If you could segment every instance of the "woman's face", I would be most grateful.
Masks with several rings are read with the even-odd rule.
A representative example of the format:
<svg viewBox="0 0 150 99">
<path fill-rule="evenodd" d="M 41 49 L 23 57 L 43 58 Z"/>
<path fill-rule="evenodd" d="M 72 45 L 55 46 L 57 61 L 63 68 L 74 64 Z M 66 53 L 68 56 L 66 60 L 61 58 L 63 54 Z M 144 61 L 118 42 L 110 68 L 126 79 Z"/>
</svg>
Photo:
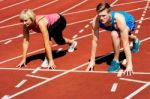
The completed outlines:
<svg viewBox="0 0 150 99">
<path fill-rule="evenodd" d="M 100 22 L 102 22 L 104 24 L 108 23 L 110 19 L 110 12 L 109 14 L 106 8 L 104 11 L 103 9 L 103 11 L 98 13 L 98 15 Z"/>
<path fill-rule="evenodd" d="M 22 23 L 27 27 L 28 27 L 33 23 L 31 19 L 30 18 L 26 18 L 22 20 Z"/>
</svg>

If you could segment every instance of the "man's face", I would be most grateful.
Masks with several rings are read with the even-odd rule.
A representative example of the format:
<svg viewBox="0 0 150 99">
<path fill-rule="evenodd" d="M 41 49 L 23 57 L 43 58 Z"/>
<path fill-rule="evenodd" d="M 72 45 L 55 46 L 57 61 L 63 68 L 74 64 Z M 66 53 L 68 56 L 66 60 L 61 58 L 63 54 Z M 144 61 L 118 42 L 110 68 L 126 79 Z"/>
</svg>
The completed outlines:
<svg viewBox="0 0 150 99">
<path fill-rule="evenodd" d="M 110 14 L 108 12 L 106 8 L 104 11 L 103 9 L 103 11 L 98 13 L 99 18 L 100 22 L 102 22 L 103 24 L 107 24 L 105 23 L 109 22 L 110 18 Z"/>
</svg>

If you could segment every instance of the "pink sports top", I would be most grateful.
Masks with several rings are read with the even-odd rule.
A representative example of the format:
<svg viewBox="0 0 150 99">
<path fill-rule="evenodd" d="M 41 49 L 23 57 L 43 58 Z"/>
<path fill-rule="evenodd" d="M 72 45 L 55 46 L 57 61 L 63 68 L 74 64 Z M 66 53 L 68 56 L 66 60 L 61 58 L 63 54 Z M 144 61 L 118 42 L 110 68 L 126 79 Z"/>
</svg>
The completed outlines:
<svg viewBox="0 0 150 99">
<path fill-rule="evenodd" d="M 57 13 L 52 13 L 54 14 L 43 15 L 39 15 L 36 20 L 36 22 L 37 24 L 40 20 L 41 19 L 45 17 L 47 19 L 48 23 L 48 27 L 54 24 L 60 17 L 61 16 Z"/>
<path fill-rule="evenodd" d="M 54 24 L 60 17 L 60 15 L 56 13 L 52 14 L 45 15 L 46 19 L 47 17 L 48 23 L 48 27 Z"/>
</svg>

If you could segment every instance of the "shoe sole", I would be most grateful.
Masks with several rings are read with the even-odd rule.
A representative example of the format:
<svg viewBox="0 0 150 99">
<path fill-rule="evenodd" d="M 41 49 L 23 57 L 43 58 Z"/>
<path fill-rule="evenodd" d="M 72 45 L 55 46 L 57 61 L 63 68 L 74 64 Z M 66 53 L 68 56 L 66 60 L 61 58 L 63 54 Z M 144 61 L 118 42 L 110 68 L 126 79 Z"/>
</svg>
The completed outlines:
<svg viewBox="0 0 150 99">
<path fill-rule="evenodd" d="M 119 69 L 117 69 L 113 71 L 112 71 L 106 70 L 111 73 L 116 72 L 120 69 L 120 65 L 118 68 Z"/>
</svg>

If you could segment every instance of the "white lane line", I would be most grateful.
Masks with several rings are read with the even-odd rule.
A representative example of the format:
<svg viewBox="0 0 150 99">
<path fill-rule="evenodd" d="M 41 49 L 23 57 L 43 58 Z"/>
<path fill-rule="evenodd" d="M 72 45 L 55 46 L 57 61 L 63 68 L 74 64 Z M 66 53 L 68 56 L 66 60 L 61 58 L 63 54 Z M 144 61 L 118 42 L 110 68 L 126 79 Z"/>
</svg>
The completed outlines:
<svg viewBox="0 0 150 99">
<path fill-rule="evenodd" d="M 0 70 L 8 70 L 21 71 L 32 71 L 36 69 L 28 68 L 0 68 Z M 92 71 L 88 72 L 90 71 L 80 70 L 75 70 L 77 71 L 73 71 L 71 72 L 82 73 L 110 73 L 107 71 Z M 40 71 L 47 72 L 51 71 L 52 72 L 64 72 L 68 70 L 62 70 L 58 69 L 54 70 L 42 69 L 38 70 Z M 139 75 L 150 75 L 150 72 L 134 72 L 134 74 Z M 117 73 L 119 72 L 115 72 L 113 73 Z"/>
<path fill-rule="evenodd" d="M 139 29 L 141 26 L 142 25 L 138 25 L 137 28 Z"/>
<path fill-rule="evenodd" d="M 52 1 L 47 3 L 43 5 L 37 7 L 33 9 L 35 11 L 36 10 L 44 7 L 54 3 L 60 0 L 54 0 Z"/>
<path fill-rule="evenodd" d="M 143 86 L 136 90 L 132 93 L 123 99 L 130 99 L 139 93 L 147 87 L 149 87 L 150 86 L 150 82 L 147 83 L 143 85 Z"/>
<path fill-rule="evenodd" d="M 10 99 L 9 96 L 10 95 L 5 95 L 0 99 Z"/>
<path fill-rule="evenodd" d="M 88 28 L 89 27 L 88 23 L 84 28 Z"/>
<path fill-rule="evenodd" d="M 134 4 L 135 3 L 146 2 L 143 0 L 139 1 L 135 1 L 126 3 L 116 4 L 112 7 L 117 6 L 121 6 L 124 5 L 122 6 L 129 4 Z"/>
<path fill-rule="evenodd" d="M 81 68 L 89 64 L 87 63 L 89 62 L 85 63 L 81 65 L 76 67 L 64 72 L 59 74 L 47 79 L 48 80 L 45 80 L 32 86 L 18 92 L 14 94 L 9 96 L 9 98 L 13 98 L 19 95 L 31 90 L 44 84 L 58 78 L 63 76 L 71 72 Z"/>
<path fill-rule="evenodd" d="M 117 0 L 116 0 L 111 4 L 110 5 L 110 6 L 114 6 L 115 3 L 119 1 Z"/>
<path fill-rule="evenodd" d="M 74 39 L 78 37 L 77 33 L 76 35 L 75 35 L 71 38 Z"/>
<path fill-rule="evenodd" d="M 139 32 L 139 30 L 137 30 L 136 29 L 135 34 L 138 34 Z"/>
<path fill-rule="evenodd" d="M 50 78 L 38 76 L 28 74 L 25 76 L 36 78 L 46 80 Z"/>
<path fill-rule="evenodd" d="M 143 13 L 145 14 L 146 13 L 145 9 Z"/>
<path fill-rule="evenodd" d="M 5 25 L 0 27 L 0 29 L 12 27 L 17 26 L 23 24 L 21 23 L 17 23 L 15 24 Z"/>
<path fill-rule="evenodd" d="M 11 43 L 12 41 L 13 40 L 9 40 L 4 43 L 5 45 Z"/>
<path fill-rule="evenodd" d="M 19 84 L 18 84 L 14 87 L 18 88 L 21 87 L 26 81 L 27 83 L 27 79 L 22 80 Z"/>
<path fill-rule="evenodd" d="M 83 29 L 82 29 L 78 32 L 81 33 L 85 30 Z"/>
<path fill-rule="evenodd" d="M 120 78 L 120 80 L 125 80 L 126 81 L 139 83 L 144 83 L 144 84 L 148 82 L 146 81 L 144 81 L 132 79 L 124 78 Z"/>
<path fill-rule="evenodd" d="M 144 17 L 141 17 L 141 20 L 144 20 Z"/>
<path fill-rule="evenodd" d="M 42 68 L 38 67 L 34 70 L 33 70 L 32 74 L 34 74 L 38 72 L 38 71 Z"/>
<path fill-rule="evenodd" d="M 141 21 L 140 19 L 139 24 L 142 24 L 142 20 Z"/>
<path fill-rule="evenodd" d="M 89 0 L 84 0 L 84 1 L 66 10 L 60 13 L 62 14 L 80 5 L 88 1 Z M 57 2 L 59 0 L 56 0 L 52 1 L 43 5 L 33 9 L 34 10 L 36 10 L 46 6 L 53 3 Z M 14 16 L 13 16 L 4 20 L 0 21 L 0 23 L 2 23 L 11 19 L 18 17 L 20 15 L 16 15 Z"/>
<path fill-rule="evenodd" d="M 1 64 L 14 60 L 22 57 L 22 55 L 19 56 L 5 60 L 0 62 L 0 64 Z M 31 55 L 31 54 L 39 52 L 45 50 L 45 48 L 41 48 L 41 49 L 34 51 L 28 53 L 27 55 Z"/>
<path fill-rule="evenodd" d="M 144 10 L 147 11 L 147 10 L 146 6 Z"/>
<path fill-rule="evenodd" d="M 22 57 L 22 55 L 12 58 L 6 60 L 0 61 L 0 65 L 1 64 L 14 60 Z M 31 55 L 31 54 L 45 50 L 46 49 L 42 48 L 41 49 L 34 51 L 28 53 L 27 55 Z M 88 34 L 77 38 L 75 40 L 81 39 L 92 35 L 92 33 Z M 150 37 L 146 38 L 143 40 L 146 41 L 150 39 Z M 99 32 L 104 32 L 106 30 L 102 30 Z M 57 44 L 53 45 L 53 47 L 58 45 L 55 45 Z"/>
<path fill-rule="evenodd" d="M 0 10 L 2 10 L 16 6 L 18 6 L 18 5 L 29 1 L 31 0 L 24 0 L 24 1 L 13 4 L 6 7 L 1 8 Z"/>
<path fill-rule="evenodd" d="M 62 12 L 61 13 L 61 14 L 66 13 L 66 12 L 75 8 L 88 1 L 89 0 L 85 0 L 81 2 L 70 8 Z"/>
<path fill-rule="evenodd" d="M 58 53 L 64 49 L 62 48 L 60 48 L 55 52 Z"/>
<path fill-rule="evenodd" d="M 90 23 L 91 25 L 93 21 L 90 21 Z"/>
<path fill-rule="evenodd" d="M 115 83 L 112 85 L 111 92 L 115 92 L 117 88 L 118 84 L 119 83 Z"/>
<path fill-rule="evenodd" d="M 11 27 L 19 25 L 21 25 L 21 23 L 17 23 L 15 24 L 8 25 L 2 26 L 1 25 L 0 29 Z M 131 12 L 144 9 L 145 7 L 144 8 L 140 8 L 132 10 L 125 11 L 127 12 Z M 80 13 L 78 12 L 73 12 L 72 14 L 76 13 Z M 96 8 L 92 9 L 95 10 L 95 9 Z M 83 12 L 84 12 L 84 10 L 82 11 Z M 66 15 L 68 14 L 63 14 Z M 150 7 L 149 6 L 149 8 L 150 8 Z M 145 13 L 146 13 L 146 12 L 145 11 Z M 93 19 L 93 18 L 92 17 L 92 19 Z M 80 12 L 81 12 L 81 11 L 80 11 Z"/>
<path fill-rule="evenodd" d="M 17 38 L 23 37 L 23 34 L 19 34 L 19 35 L 15 37 Z"/>
<path fill-rule="evenodd" d="M 55 1 L 51 1 L 43 5 L 33 9 L 34 10 L 40 9 L 41 8 L 53 3 L 57 2 L 59 0 L 53 0 Z M 16 15 L 15 15 L 6 19 L 0 21 L 0 24 L 12 19 L 15 18 L 19 16 L 19 14 L 18 14 Z"/>
<path fill-rule="evenodd" d="M 118 71 L 117 77 L 121 77 L 123 73 L 123 70 L 122 69 Z"/>
<path fill-rule="evenodd" d="M 79 21 L 78 21 L 71 23 L 70 23 L 66 25 L 68 26 L 76 24 L 83 22 L 91 21 L 93 18 L 89 18 L 91 19 L 87 19 Z"/>
</svg>

